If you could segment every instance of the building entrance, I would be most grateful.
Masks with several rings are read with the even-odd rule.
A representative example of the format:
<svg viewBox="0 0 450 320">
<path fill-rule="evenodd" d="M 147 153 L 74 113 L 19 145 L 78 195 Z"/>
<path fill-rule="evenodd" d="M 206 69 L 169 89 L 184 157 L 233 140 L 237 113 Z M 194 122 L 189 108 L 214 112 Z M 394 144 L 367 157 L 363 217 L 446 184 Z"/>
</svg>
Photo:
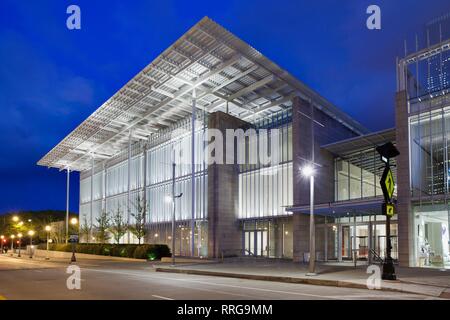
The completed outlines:
<svg viewBox="0 0 450 320">
<path fill-rule="evenodd" d="M 316 256 L 318 260 L 326 260 L 351 261 L 354 259 L 367 261 L 375 257 L 385 258 L 387 241 L 386 242 L 385 217 L 376 215 L 376 219 L 359 216 L 361 217 L 342 218 L 338 218 L 334 221 L 316 225 Z M 395 220 L 391 222 L 391 240 L 392 248 L 391 255 L 394 260 L 398 260 L 397 222 Z M 367 218 L 368 221 L 363 221 Z"/>
<path fill-rule="evenodd" d="M 263 256 L 267 256 L 268 244 L 268 232 L 265 230 L 257 230 L 253 231 L 244 231 L 244 242 L 245 255 Z"/>
</svg>

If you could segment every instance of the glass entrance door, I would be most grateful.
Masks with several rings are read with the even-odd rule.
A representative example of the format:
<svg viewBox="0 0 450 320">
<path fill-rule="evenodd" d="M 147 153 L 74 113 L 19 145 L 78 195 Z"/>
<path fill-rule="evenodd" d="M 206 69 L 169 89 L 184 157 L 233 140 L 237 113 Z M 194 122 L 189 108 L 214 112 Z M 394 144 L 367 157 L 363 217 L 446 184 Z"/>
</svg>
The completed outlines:
<svg viewBox="0 0 450 320">
<path fill-rule="evenodd" d="M 342 259 L 345 260 L 352 259 L 352 252 L 351 231 L 350 226 L 342 226 L 342 240 L 341 245 L 342 255 Z"/>
<path fill-rule="evenodd" d="M 254 231 L 244 231 L 244 255 L 267 256 L 268 254 L 268 232 L 265 230 L 258 230 Z"/>
<path fill-rule="evenodd" d="M 351 243 L 355 243 L 355 247 L 357 255 L 357 259 L 362 259 L 364 260 L 368 258 L 368 253 L 369 249 L 368 242 L 368 238 L 369 234 L 368 233 L 369 229 L 368 225 L 357 225 L 356 227 L 352 227 L 352 228 L 356 228 L 354 233 L 353 233 L 355 238 L 353 242 L 353 238 Z"/>
</svg>

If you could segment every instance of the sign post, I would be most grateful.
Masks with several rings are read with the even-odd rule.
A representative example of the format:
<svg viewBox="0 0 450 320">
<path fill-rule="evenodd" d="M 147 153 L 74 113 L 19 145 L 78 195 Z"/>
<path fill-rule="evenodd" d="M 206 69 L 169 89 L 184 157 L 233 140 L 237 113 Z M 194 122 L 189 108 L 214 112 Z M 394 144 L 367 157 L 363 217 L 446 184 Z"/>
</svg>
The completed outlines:
<svg viewBox="0 0 450 320">
<path fill-rule="evenodd" d="M 380 181 L 381 189 L 382 189 L 385 201 L 382 206 L 382 212 L 386 217 L 386 242 L 387 246 L 386 251 L 386 255 L 383 264 L 382 280 L 396 280 L 395 270 L 391 253 L 392 247 L 390 229 L 390 221 L 395 213 L 395 205 L 392 200 L 395 188 L 395 184 L 391 168 L 389 162 L 390 158 L 396 157 L 399 153 L 395 146 L 390 142 L 376 148 L 381 157 L 381 161 L 385 162 L 385 167 Z"/>
</svg>

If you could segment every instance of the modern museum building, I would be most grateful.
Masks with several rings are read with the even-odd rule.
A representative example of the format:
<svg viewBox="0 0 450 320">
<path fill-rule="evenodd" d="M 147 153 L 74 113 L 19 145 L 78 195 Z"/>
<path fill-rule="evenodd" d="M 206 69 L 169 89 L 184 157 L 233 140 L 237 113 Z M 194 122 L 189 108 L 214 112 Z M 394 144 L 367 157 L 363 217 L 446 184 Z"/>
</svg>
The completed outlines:
<svg viewBox="0 0 450 320">
<path fill-rule="evenodd" d="M 82 242 L 94 242 L 98 220 L 103 211 L 112 216 L 120 212 L 126 223 L 132 224 L 138 212 L 143 212 L 146 230 L 144 243 L 166 243 L 176 255 L 212 258 L 246 255 L 289 259 L 300 262 L 309 260 L 310 178 L 303 174 L 307 167 L 313 167 L 316 261 L 363 261 L 386 256 L 386 217 L 382 213 L 383 196 L 380 181 L 384 166 L 375 148 L 388 142 L 393 142 L 401 154 L 390 161 L 396 185 L 394 195 L 397 210 L 391 221 L 392 258 L 405 266 L 450 268 L 449 215 L 450 177 L 448 140 L 450 136 L 450 39 L 440 41 L 397 60 L 397 93 L 391 98 L 395 105 L 396 127 L 372 133 L 323 97 L 249 45 L 206 16 L 143 69 L 41 159 L 37 164 L 71 172 L 80 171 L 79 215 L 81 224 L 88 224 L 92 233 L 81 238 Z M 137 243 L 136 237 L 128 231 L 121 239 L 121 243 Z M 171 229 L 175 209 L 175 233 Z M 172 233 L 176 239 L 172 248 Z"/>
</svg>

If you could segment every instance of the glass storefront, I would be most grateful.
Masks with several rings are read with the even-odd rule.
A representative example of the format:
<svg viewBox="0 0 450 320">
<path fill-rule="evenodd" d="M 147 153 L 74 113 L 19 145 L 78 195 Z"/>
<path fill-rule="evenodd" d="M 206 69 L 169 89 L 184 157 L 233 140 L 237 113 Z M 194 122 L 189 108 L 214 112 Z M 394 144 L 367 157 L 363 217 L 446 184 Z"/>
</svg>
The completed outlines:
<svg viewBox="0 0 450 320">
<path fill-rule="evenodd" d="M 413 209 L 415 220 L 414 218 L 415 258 L 416 267 L 425 267 L 450 268 L 450 255 L 449 251 L 450 247 L 449 230 L 449 223 L 450 209 L 448 204 L 435 204 L 433 205 L 430 204 L 426 205 L 415 205 Z"/>
<path fill-rule="evenodd" d="M 291 217 L 266 220 L 248 220 L 242 222 L 242 227 L 243 255 L 252 256 L 260 256 L 272 258 L 293 258 L 293 244 L 292 221 Z"/>
<path fill-rule="evenodd" d="M 322 261 L 335 260 L 340 261 L 353 260 L 355 255 L 357 260 L 369 260 L 369 254 L 373 255 L 375 254 L 384 259 L 386 252 L 386 232 L 385 217 L 380 215 L 371 215 L 369 216 L 352 216 L 337 218 L 331 218 L 327 217 L 323 223 L 318 222 L 316 226 L 316 256 L 317 260 Z M 398 260 L 397 221 L 392 219 L 391 224 L 391 242 L 392 246 L 391 255 L 394 260 Z"/>
</svg>

